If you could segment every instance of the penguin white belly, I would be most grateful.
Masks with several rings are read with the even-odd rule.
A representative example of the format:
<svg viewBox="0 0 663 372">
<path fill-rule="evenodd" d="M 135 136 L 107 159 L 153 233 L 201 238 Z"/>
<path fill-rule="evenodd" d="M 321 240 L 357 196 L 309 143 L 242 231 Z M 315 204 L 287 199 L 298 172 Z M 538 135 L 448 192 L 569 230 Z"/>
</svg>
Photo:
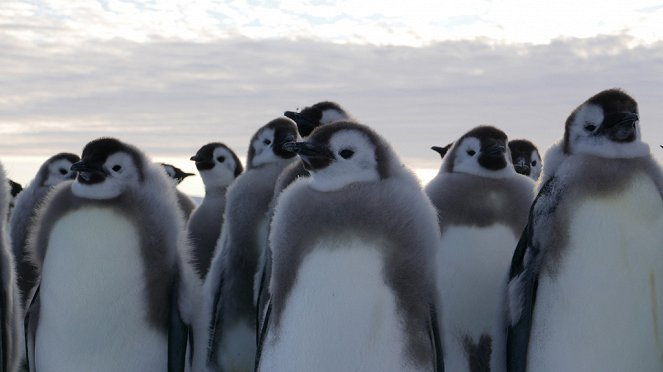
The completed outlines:
<svg viewBox="0 0 663 372">
<path fill-rule="evenodd" d="M 624 192 L 610 198 L 583 200 L 571 214 L 568 245 L 563 252 L 553 277 L 542 273 L 539 280 L 528 354 L 528 370 L 543 371 L 663 371 L 663 202 L 653 182 L 647 177 L 638 177 Z"/>
<path fill-rule="evenodd" d="M 517 239 L 510 228 L 504 225 L 498 224 L 484 228 L 465 226 L 450 226 L 443 234 L 439 251 L 436 256 L 436 276 L 439 294 L 439 302 L 442 309 L 440 313 L 445 367 L 446 371 L 469 371 L 468 356 L 465 346 L 479 347 L 481 336 L 490 337 L 490 347 L 494 352 L 499 338 L 495 335 L 502 308 L 505 282 L 513 252 L 517 244 Z"/>
<path fill-rule="evenodd" d="M 163 371 L 167 369 L 167 341 L 165 335 L 148 325 L 144 273 L 138 232 L 129 220 L 109 209 L 97 208 L 83 208 L 61 218 L 53 227 L 43 265 L 40 293 L 40 315 L 35 344 L 36 370 L 43 371 Z"/>
<path fill-rule="evenodd" d="M 265 372 L 316 371 L 417 371 L 406 358 L 406 345 L 407 339 L 392 291 L 385 283 L 383 269 L 383 255 L 376 249 L 377 242 L 353 238 L 346 241 L 324 241 L 304 258 L 298 270 L 297 278 L 286 302 L 279 328 L 270 330 L 265 341 L 259 370 Z"/>
</svg>

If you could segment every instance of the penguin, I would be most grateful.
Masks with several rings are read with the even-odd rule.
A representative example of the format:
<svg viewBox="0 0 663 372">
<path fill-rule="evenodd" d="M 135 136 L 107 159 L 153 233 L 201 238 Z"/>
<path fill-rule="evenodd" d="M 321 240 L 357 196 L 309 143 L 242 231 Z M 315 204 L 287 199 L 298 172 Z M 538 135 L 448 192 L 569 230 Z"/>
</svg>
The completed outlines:
<svg viewBox="0 0 663 372">
<path fill-rule="evenodd" d="M 63 152 L 50 157 L 40 167 L 35 177 L 17 197 L 10 219 L 10 238 L 16 267 L 18 286 L 20 293 L 22 307 L 26 304 L 28 296 L 36 281 L 38 274 L 26 255 L 26 249 L 28 234 L 32 228 L 34 219 L 43 201 L 52 188 L 61 183 L 75 178 L 76 172 L 69 170 L 73 164 L 80 160 L 77 154 Z"/>
<path fill-rule="evenodd" d="M 70 167 L 78 173 L 75 180 L 59 184 L 47 197 L 37 216 L 36 229 L 31 233 L 28 246 L 33 261 L 40 271 L 40 285 L 35 289 L 26 319 L 29 369 L 42 371 L 182 371 L 184 367 L 187 331 L 180 317 L 193 309 L 184 309 L 187 285 L 179 270 L 181 250 L 185 250 L 184 227 L 175 203 L 175 195 L 166 174 L 137 148 L 114 138 L 100 138 L 90 142 L 84 147 L 81 160 Z"/>
<path fill-rule="evenodd" d="M 183 214 L 185 221 L 188 221 L 192 212 L 196 206 L 192 199 L 189 196 L 177 189 L 175 189 L 178 205 Z M 192 176 L 195 174 L 185 172 L 171 164 L 165 163 L 159 163 L 163 168 L 171 179 L 175 187 L 181 183 L 186 177 Z"/>
<path fill-rule="evenodd" d="M 285 167 L 293 161 L 295 154 L 283 149 L 282 145 L 297 138 L 297 130 L 294 121 L 284 117 L 272 120 L 259 129 L 251 139 L 247 159 L 247 168 L 233 183 L 227 191 L 223 227 L 208 274 L 203 285 L 204 315 L 207 332 L 204 339 L 195 343 L 209 346 L 207 352 L 194 356 L 194 370 L 252 371 L 255 363 L 256 337 L 256 305 L 254 301 L 254 279 L 258 265 L 259 256 L 267 244 L 268 213 L 274 190 L 274 183 Z"/>
<path fill-rule="evenodd" d="M 203 280 L 207 274 L 223 224 L 223 212 L 225 208 L 227 187 L 243 172 L 243 165 L 235 153 L 223 143 L 215 142 L 203 145 L 191 159 L 199 172 L 205 186 L 205 195 L 200 205 L 193 210 L 187 225 L 187 233 L 192 249 L 192 262 L 199 277 Z"/>
<path fill-rule="evenodd" d="M 513 165 L 517 173 L 530 177 L 532 180 L 537 181 L 541 173 L 543 165 L 538 149 L 532 142 L 523 139 L 509 141 L 508 146 L 510 150 Z"/>
<path fill-rule="evenodd" d="M 652 156 L 648 145 L 642 141 L 637 101 L 621 89 L 608 89 L 595 94 L 577 107 L 567 118 L 563 138 L 547 151 L 538 194 L 530 210 L 528 222 L 514 253 L 509 273 L 507 304 L 507 359 L 509 371 L 556 371 L 571 370 L 594 371 L 663 371 L 663 275 L 663 172 Z"/>
<path fill-rule="evenodd" d="M 0 219 L 0 277 L 2 288 L 0 295 L 0 371 L 17 372 L 22 362 L 23 339 L 21 323 L 22 316 L 19 292 L 16 283 L 15 268 L 6 227 L 7 223 L 5 219 Z M 3 166 L 0 162 L 0 215 L 6 215 L 11 196 L 9 188 L 10 184 L 6 176 Z"/>
<path fill-rule="evenodd" d="M 322 101 L 303 109 L 299 112 L 286 111 L 283 115 L 296 122 L 298 131 L 301 138 L 306 138 L 316 128 L 322 125 L 326 125 L 336 121 L 345 120 L 354 120 L 350 114 L 336 102 L 328 101 Z M 258 310 L 258 325 L 257 330 L 261 329 L 261 320 L 264 315 L 265 305 L 269 296 L 268 287 L 271 274 L 271 253 L 268 246 L 262 253 L 259 260 L 259 269 L 256 274 L 254 291 Z M 272 211 L 276 200 L 282 191 L 299 177 L 307 177 L 308 173 L 300 160 L 295 160 L 292 164 L 287 167 L 278 178 L 276 182 L 273 199 L 270 208 Z M 260 337 L 258 332 L 255 337 Z"/>
<path fill-rule="evenodd" d="M 426 185 L 425 190 L 438 212 L 441 237 L 435 259 L 438 300 L 444 307 L 439 322 L 442 332 L 445 367 L 447 371 L 504 371 L 503 358 L 492 354 L 494 350 L 504 350 L 504 332 L 500 332 L 506 276 L 516 243 L 527 221 L 527 214 L 534 195 L 534 182 L 516 173 L 511 162 L 506 133 L 492 126 L 478 126 L 467 132 L 454 143 L 445 157 L 437 176 Z"/>
<path fill-rule="evenodd" d="M 256 368 L 262 371 L 443 371 L 437 323 L 433 258 L 440 237 L 434 209 L 412 172 L 405 168 L 387 142 L 367 126 L 353 122 L 341 121 L 317 128 L 305 142 L 292 143 L 285 146 L 298 153 L 311 177 L 300 178 L 283 191 L 276 205 L 269 238 L 273 255 L 271 293 Z"/>
</svg>

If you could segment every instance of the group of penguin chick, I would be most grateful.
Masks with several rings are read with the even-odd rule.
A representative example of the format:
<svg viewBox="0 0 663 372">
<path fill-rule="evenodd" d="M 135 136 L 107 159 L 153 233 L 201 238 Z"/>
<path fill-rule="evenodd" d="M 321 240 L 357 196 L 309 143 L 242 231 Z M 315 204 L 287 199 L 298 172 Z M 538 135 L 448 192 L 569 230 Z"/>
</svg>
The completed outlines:
<svg viewBox="0 0 663 372">
<path fill-rule="evenodd" d="M 180 201 L 165 172 L 135 147 L 108 137 L 89 142 L 80 156 L 62 153 L 48 160 L 17 200 L 9 222 L 13 257 L 2 221 L 2 371 L 251 371 L 589 371 L 663 371 L 663 173 L 641 138 L 636 101 L 620 89 L 610 89 L 596 94 L 576 108 L 566 120 L 564 136 L 542 158 L 529 141 L 509 142 L 505 133 L 492 126 L 477 126 L 446 147 L 433 147 L 443 157 L 439 174 L 423 188 L 384 139 L 367 126 L 358 123 L 336 103 L 323 102 L 270 121 L 252 136 L 245 171 L 235 153 L 222 143 L 207 143 L 192 158 L 205 184 L 206 194 L 198 208 Z M 176 182 L 191 174 L 163 165 Z M 0 214 L 8 207 L 7 190 L 0 190 Z M 16 291 L 15 262 L 21 291 Z"/>
</svg>

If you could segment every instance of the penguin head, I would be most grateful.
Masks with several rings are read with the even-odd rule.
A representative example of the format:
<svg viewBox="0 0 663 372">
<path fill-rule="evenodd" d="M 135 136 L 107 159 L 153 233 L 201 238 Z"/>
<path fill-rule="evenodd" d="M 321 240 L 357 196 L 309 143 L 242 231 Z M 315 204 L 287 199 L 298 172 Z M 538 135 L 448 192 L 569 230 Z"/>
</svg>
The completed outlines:
<svg viewBox="0 0 663 372">
<path fill-rule="evenodd" d="M 18 183 L 10 179 L 8 179 L 8 182 L 10 187 L 10 191 L 12 198 L 16 198 L 17 197 L 19 193 L 23 191 L 23 187 Z"/>
<path fill-rule="evenodd" d="M 514 140 L 509 141 L 508 146 L 511 153 L 512 162 L 515 170 L 518 173 L 529 177 L 535 181 L 539 178 L 542 168 L 542 163 L 540 155 L 537 148 L 532 142 L 522 139 Z"/>
<path fill-rule="evenodd" d="M 618 89 L 608 89 L 595 95 L 576 108 L 567 119 L 565 126 L 564 143 L 563 150 L 565 154 L 583 154 L 611 158 L 642 156 L 648 153 L 648 146 L 640 141 L 640 134 L 638 110 L 636 101 L 626 93 Z M 642 154 L 644 147 L 646 147 L 646 152 Z"/>
<path fill-rule="evenodd" d="M 457 141 L 455 141 L 449 152 L 445 157 L 443 168 L 446 172 L 470 174 L 483 177 L 500 178 L 512 176 L 515 172 L 511 163 L 511 158 L 507 144 L 508 140 L 506 134 L 500 130 L 492 126 L 480 126 L 471 130 L 465 134 Z"/>
<path fill-rule="evenodd" d="M 160 163 L 160 166 L 164 169 L 166 173 L 169 177 L 177 185 L 183 181 L 187 177 L 192 176 L 195 174 L 185 172 L 181 169 L 171 164 L 164 163 Z"/>
<path fill-rule="evenodd" d="M 278 118 L 271 121 L 259 129 L 254 135 L 251 140 L 247 158 L 247 168 L 252 168 L 271 163 L 287 160 L 293 158 L 295 154 L 284 149 L 283 144 L 287 142 L 294 142 L 297 138 L 297 129 L 295 124 L 292 120 L 285 118 Z"/>
<path fill-rule="evenodd" d="M 313 130 L 319 126 L 329 124 L 336 121 L 346 120 L 350 119 L 350 115 L 337 103 L 329 101 L 322 101 L 324 102 L 319 102 L 309 107 L 306 107 L 299 112 L 287 111 L 283 115 L 293 120 L 297 125 L 298 131 L 301 137 L 304 138 L 309 136 Z"/>
<path fill-rule="evenodd" d="M 137 149 L 114 138 L 101 138 L 88 143 L 85 147 L 80 161 L 72 165 L 71 169 L 78 172 L 78 176 L 72 186 L 72 192 L 79 197 L 98 200 L 111 199 L 119 196 L 127 190 L 138 187 L 144 181 L 143 162 L 143 155 Z"/>
<path fill-rule="evenodd" d="M 242 163 L 234 152 L 222 143 L 214 142 L 202 146 L 190 160 L 194 161 L 197 168 L 206 187 L 224 187 L 229 185 L 237 177 L 242 173 L 243 169 Z"/>
<path fill-rule="evenodd" d="M 78 155 L 69 153 L 60 153 L 51 157 L 43 164 L 38 173 L 39 183 L 40 186 L 47 186 L 49 187 L 54 186 L 64 181 L 71 180 L 76 177 L 76 172 L 71 170 L 71 166 L 75 163 L 80 160 Z"/>
<path fill-rule="evenodd" d="M 401 163 L 393 160 L 395 156 L 387 144 L 376 133 L 366 126 L 352 122 L 343 121 L 319 127 L 311 134 L 305 142 L 289 143 L 285 145 L 288 149 L 297 153 L 301 158 L 305 168 L 310 172 L 310 184 L 312 188 L 321 191 L 336 191 L 350 184 L 361 182 L 376 182 L 388 177 L 395 163 Z"/>
</svg>

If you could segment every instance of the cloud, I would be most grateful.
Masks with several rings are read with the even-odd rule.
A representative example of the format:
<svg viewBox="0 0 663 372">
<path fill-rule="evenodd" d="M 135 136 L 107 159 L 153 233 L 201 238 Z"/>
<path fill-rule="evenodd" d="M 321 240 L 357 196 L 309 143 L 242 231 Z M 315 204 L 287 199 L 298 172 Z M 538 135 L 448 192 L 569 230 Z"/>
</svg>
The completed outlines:
<svg viewBox="0 0 663 372">
<path fill-rule="evenodd" d="M 29 45 L 14 39 L 0 39 L 0 77 L 4 89 L 0 101 L 0 155 L 48 155 L 62 150 L 78 152 L 88 140 L 104 135 L 118 136 L 156 155 L 187 158 L 203 144 L 220 139 L 240 153 L 246 153 L 249 138 L 258 127 L 286 111 L 328 99 L 339 101 L 359 120 L 374 127 L 387 138 L 409 164 L 424 167 L 438 167 L 438 157 L 428 147 L 448 143 L 475 125 L 490 123 L 502 128 L 512 137 L 530 138 L 545 148 L 562 134 L 565 117 L 582 101 L 604 88 L 623 87 L 640 102 L 643 131 L 654 144 L 663 141 L 663 134 L 656 124 L 662 119 L 663 43 L 634 47 L 630 37 L 607 36 L 587 39 L 558 39 L 548 45 L 503 44 L 478 41 L 441 42 L 422 48 L 323 43 L 311 41 L 230 39 L 204 43 L 176 42 L 139 43 L 120 40 L 86 43 L 67 49 L 52 43 Z"/>
</svg>

